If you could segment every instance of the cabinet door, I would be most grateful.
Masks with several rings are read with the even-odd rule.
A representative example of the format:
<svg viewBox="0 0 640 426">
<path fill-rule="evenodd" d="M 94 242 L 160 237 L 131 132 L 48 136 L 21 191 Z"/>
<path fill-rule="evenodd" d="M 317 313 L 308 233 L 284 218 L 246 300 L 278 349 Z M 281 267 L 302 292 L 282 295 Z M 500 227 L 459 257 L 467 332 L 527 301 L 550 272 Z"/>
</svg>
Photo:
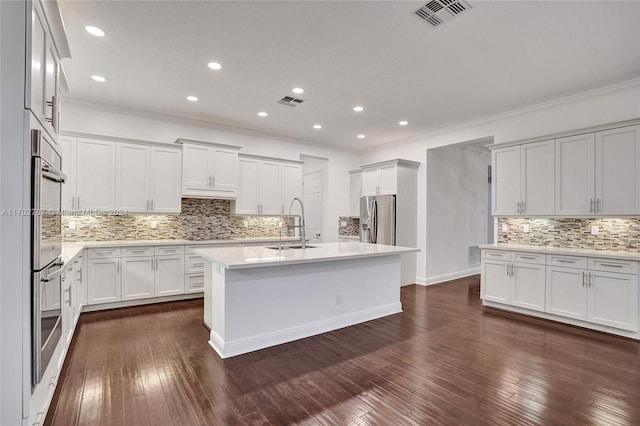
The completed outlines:
<svg viewBox="0 0 640 426">
<path fill-rule="evenodd" d="M 281 214 L 288 214 L 292 200 L 296 197 L 301 199 L 303 198 L 302 183 L 301 166 L 296 164 L 287 164 L 283 164 L 281 169 L 282 177 L 282 205 Z M 293 205 L 291 212 L 292 215 L 300 215 L 301 213 L 300 204 L 296 202 Z"/>
<path fill-rule="evenodd" d="M 262 161 L 260 165 L 259 180 L 259 197 L 261 206 L 259 213 L 267 215 L 276 215 L 281 214 L 282 210 L 281 178 L 280 175 L 280 164 L 276 162 Z"/>
<path fill-rule="evenodd" d="M 114 142 L 89 139 L 79 139 L 77 143 L 77 197 L 76 204 L 78 209 L 112 209 L 115 205 L 115 146 Z"/>
<path fill-rule="evenodd" d="M 150 188 L 151 210 L 156 213 L 179 213 L 181 210 L 181 152 L 175 149 L 155 147 L 151 149 L 151 158 L 150 165 L 151 171 Z"/>
<path fill-rule="evenodd" d="M 232 190 L 237 188 L 237 151 L 233 150 L 216 149 L 212 149 L 213 172 L 212 174 L 213 178 L 212 183 L 215 188 L 221 190 Z"/>
<path fill-rule="evenodd" d="M 565 317 L 582 320 L 586 320 L 587 293 L 586 284 L 587 274 L 586 270 L 551 266 L 547 266 L 546 271 L 546 298 L 545 312 Z"/>
<path fill-rule="evenodd" d="M 494 175 L 492 197 L 493 215 L 519 215 L 518 204 L 521 200 L 520 193 L 520 146 L 512 146 L 492 151 L 492 174 Z"/>
<path fill-rule="evenodd" d="M 88 262 L 88 275 L 87 279 L 88 287 L 88 305 L 121 301 L 121 288 L 120 259 L 90 259 Z"/>
<path fill-rule="evenodd" d="M 236 202 L 236 214 L 254 214 L 258 213 L 259 196 L 258 187 L 258 179 L 259 161 L 254 159 L 244 158 L 240 158 L 238 161 L 239 168 L 238 181 L 238 196 Z"/>
<path fill-rule="evenodd" d="M 73 294 L 72 296 L 73 288 L 74 274 L 72 268 L 69 268 L 65 273 L 65 277 L 62 281 L 62 334 L 63 342 L 67 345 L 69 344 L 73 335 L 74 323 Z"/>
<path fill-rule="evenodd" d="M 56 97 L 58 89 L 58 74 L 59 62 L 50 38 L 48 36 L 46 40 L 45 59 L 45 72 L 44 95 L 45 121 L 45 126 L 52 135 L 58 133 L 57 124 L 57 120 L 55 108 L 57 104 Z"/>
<path fill-rule="evenodd" d="M 482 260 L 481 288 L 482 299 L 485 300 L 501 303 L 508 304 L 510 303 L 510 277 L 507 273 L 507 262 L 488 260 Z"/>
<path fill-rule="evenodd" d="M 62 209 L 68 211 L 76 209 L 76 153 L 77 139 L 72 137 L 63 137 L 65 136 L 59 138 L 63 153 L 62 158 L 62 171 L 66 174 L 67 178 L 66 182 L 62 185 L 62 201 L 61 205 Z"/>
<path fill-rule="evenodd" d="M 155 259 L 155 297 L 179 294 L 184 294 L 184 255 L 178 255 L 174 256 L 157 256 Z"/>
<path fill-rule="evenodd" d="M 148 212 L 150 209 L 150 193 L 149 189 L 150 175 L 149 165 L 150 163 L 150 148 L 147 146 L 132 144 L 125 144 L 117 143 L 116 148 L 116 208 L 121 209 L 127 209 L 130 213 L 139 212 Z"/>
<path fill-rule="evenodd" d="M 590 272 L 590 276 L 587 307 L 587 320 L 594 323 L 632 331 L 638 331 L 638 275 L 604 272 Z"/>
<path fill-rule="evenodd" d="M 122 300 L 128 300 L 148 298 L 154 296 L 154 272 L 153 267 L 154 257 L 132 257 L 132 258 L 122 258 Z"/>
<path fill-rule="evenodd" d="M 183 144 L 182 186 L 187 192 L 189 189 L 212 190 L 211 179 L 212 176 L 210 148 L 206 146 Z"/>
<path fill-rule="evenodd" d="M 362 174 L 362 196 L 376 195 L 378 194 L 379 186 L 379 168 L 372 168 L 370 169 L 363 169 Z"/>
<path fill-rule="evenodd" d="M 204 291 L 204 275 L 185 275 L 185 293 L 200 293 Z"/>
<path fill-rule="evenodd" d="M 601 215 L 635 215 L 640 214 L 640 126 L 632 126 L 595 133 L 596 160 L 595 172 L 596 182 L 597 213 Z"/>
<path fill-rule="evenodd" d="M 592 206 L 595 196 L 595 181 L 594 170 L 595 162 L 594 133 L 555 139 L 555 215 L 593 215 Z"/>
<path fill-rule="evenodd" d="M 47 35 L 45 30 L 46 25 L 40 14 L 37 7 L 34 6 L 32 16 L 32 25 L 31 66 L 31 81 L 30 108 L 39 119 L 44 123 L 45 111 L 45 94 L 44 90 L 45 82 L 45 65 L 46 37 Z"/>
<path fill-rule="evenodd" d="M 510 297 L 510 301 L 512 305 L 532 310 L 545 311 L 545 265 L 539 265 L 520 263 L 514 263 L 513 268 L 512 283 Z"/>
<path fill-rule="evenodd" d="M 380 167 L 379 172 L 379 193 L 385 195 L 391 195 L 397 193 L 397 177 L 398 173 L 397 169 L 397 165 L 393 164 L 394 165 L 389 165 Z"/>
<path fill-rule="evenodd" d="M 521 161 L 520 177 L 521 181 L 520 194 L 520 200 L 523 204 L 521 210 L 524 215 L 554 215 L 554 175 L 555 171 L 554 164 L 554 140 L 535 143 L 522 145 L 520 153 Z"/>
</svg>

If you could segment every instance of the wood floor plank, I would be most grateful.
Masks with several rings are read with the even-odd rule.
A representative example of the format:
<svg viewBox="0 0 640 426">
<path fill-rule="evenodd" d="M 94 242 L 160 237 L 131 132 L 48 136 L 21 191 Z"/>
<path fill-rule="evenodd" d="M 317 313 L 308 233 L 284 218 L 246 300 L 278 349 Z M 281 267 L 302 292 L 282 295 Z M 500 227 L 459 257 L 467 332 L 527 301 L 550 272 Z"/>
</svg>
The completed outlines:
<svg viewBox="0 0 640 426">
<path fill-rule="evenodd" d="M 224 360 L 220 359 L 208 345 L 208 333 L 202 326 L 202 300 L 192 300 L 83 314 L 45 425 L 105 424 L 146 425 L 250 425 L 317 424 L 408 425 L 421 424 L 526 425 L 640 424 L 640 342 L 481 307 L 478 275 L 428 287 L 410 286 L 401 289 L 403 313 Z"/>
</svg>

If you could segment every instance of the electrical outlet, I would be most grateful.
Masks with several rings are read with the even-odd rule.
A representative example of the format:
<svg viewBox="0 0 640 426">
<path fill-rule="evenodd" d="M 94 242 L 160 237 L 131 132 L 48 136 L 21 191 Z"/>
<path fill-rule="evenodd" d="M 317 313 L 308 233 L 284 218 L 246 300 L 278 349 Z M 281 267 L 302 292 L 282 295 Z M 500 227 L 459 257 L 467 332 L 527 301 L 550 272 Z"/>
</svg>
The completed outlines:
<svg viewBox="0 0 640 426">
<path fill-rule="evenodd" d="M 528 233 L 530 232 L 530 228 L 529 224 L 524 224 L 522 227 L 522 229 L 524 233 Z"/>
<path fill-rule="evenodd" d="M 591 234 L 594 235 L 598 235 L 599 233 L 599 226 L 592 226 L 591 229 Z"/>
<path fill-rule="evenodd" d="M 340 226 L 342 227 L 346 227 L 347 225 L 347 221 L 340 221 Z"/>
<path fill-rule="evenodd" d="M 157 221 L 153 220 L 150 223 L 151 228 L 153 229 L 157 229 Z"/>
<path fill-rule="evenodd" d="M 501 231 L 504 233 L 508 232 L 508 225 L 506 224 L 502 224 Z"/>
<path fill-rule="evenodd" d="M 248 228 L 248 221 L 244 220 L 246 221 L 243 221 L 243 224 L 244 228 Z"/>
<path fill-rule="evenodd" d="M 279 228 L 283 228 L 283 224 L 284 225 L 282 221 L 281 220 L 278 224 L 278 225 Z"/>
<path fill-rule="evenodd" d="M 75 230 L 76 228 L 76 222 L 74 221 L 69 221 L 68 226 L 69 229 L 71 230 Z"/>
</svg>

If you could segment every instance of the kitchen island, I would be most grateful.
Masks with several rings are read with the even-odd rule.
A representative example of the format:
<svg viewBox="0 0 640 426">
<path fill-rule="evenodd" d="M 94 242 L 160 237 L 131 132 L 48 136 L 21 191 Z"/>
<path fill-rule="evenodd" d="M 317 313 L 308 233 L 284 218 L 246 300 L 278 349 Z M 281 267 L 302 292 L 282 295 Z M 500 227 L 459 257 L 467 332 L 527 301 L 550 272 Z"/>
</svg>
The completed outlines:
<svg viewBox="0 0 640 426">
<path fill-rule="evenodd" d="M 193 251 L 205 259 L 204 322 L 211 329 L 209 343 L 223 359 L 401 312 L 400 292 L 401 280 L 401 254 L 419 252 L 418 248 L 378 245 L 355 242 L 316 244 L 305 249 L 275 249 L 264 247 L 238 247 L 199 249 Z"/>
</svg>

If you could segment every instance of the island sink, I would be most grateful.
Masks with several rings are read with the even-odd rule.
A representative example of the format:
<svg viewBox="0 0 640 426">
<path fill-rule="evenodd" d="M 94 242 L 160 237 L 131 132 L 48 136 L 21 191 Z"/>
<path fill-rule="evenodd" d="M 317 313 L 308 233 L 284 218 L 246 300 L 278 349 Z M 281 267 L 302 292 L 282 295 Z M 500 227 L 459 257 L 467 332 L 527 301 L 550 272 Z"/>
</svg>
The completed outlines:
<svg viewBox="0 0 640 426">
<path fill-rule="evenodd" d="M 280 247 L 276 246 L 267 246 L 266 248 L 274 250 L 278 250 L 299 249 L 303 249 L 316 248 L 316 246 L 311 246 L 307 245 L 304 247 L 301 245 L 284 245 Z"/>
</svg>

